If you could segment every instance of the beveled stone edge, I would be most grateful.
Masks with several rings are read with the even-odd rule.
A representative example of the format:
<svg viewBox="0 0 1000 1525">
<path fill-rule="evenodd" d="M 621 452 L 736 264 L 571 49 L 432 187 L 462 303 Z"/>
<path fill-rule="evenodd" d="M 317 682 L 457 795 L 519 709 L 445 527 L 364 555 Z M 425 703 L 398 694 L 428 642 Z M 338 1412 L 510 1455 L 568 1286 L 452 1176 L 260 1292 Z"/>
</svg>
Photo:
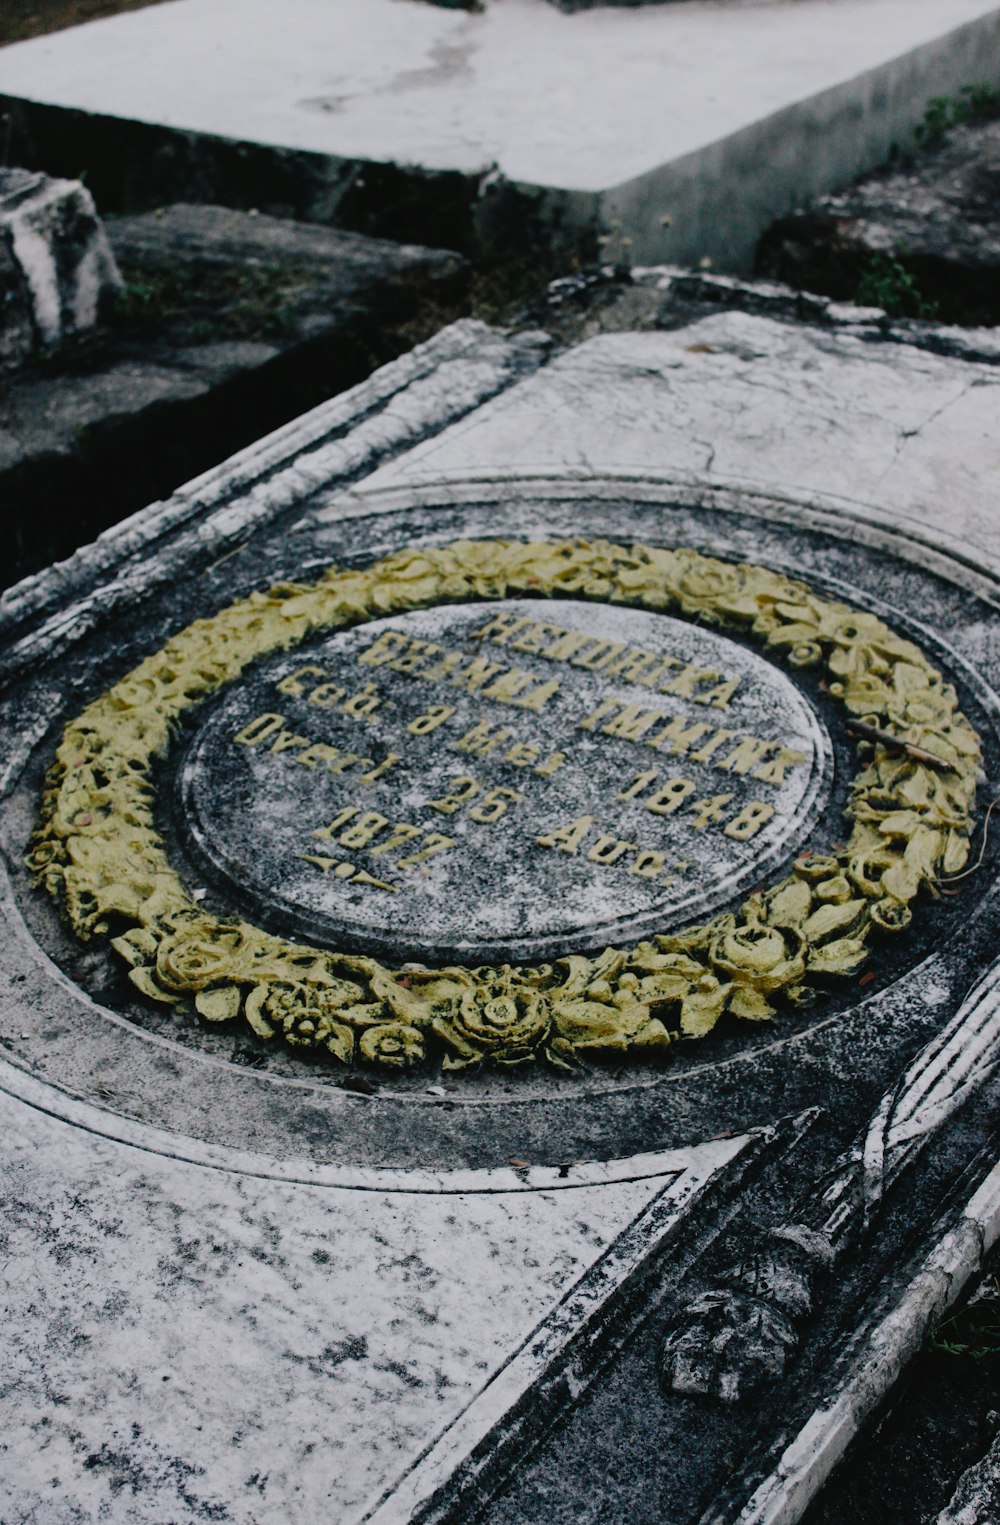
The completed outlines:
<svg viewBox="0 0 1000 1525">
<path fill-rule="evenodd" d="M 256 1152 L 207 1143 L 104 1110 L 49 1081 L 42 1081 L 4 1055 L 0 1060 L 0 1091 L 31 1109 L 107 1141 L 192 1165 L 252 1177 L 322 1188 L 413 1195 L 522 1194 L 526 1192 L 576 1190 L 673 1175 L 685 1169 L 690 1150 L 701 1150 L 718 1141 L 701 1141 L 679 1148 L 606 1161 L 594 1161 L 571 1165 L 572 1174 L 563 1175 L 564 1166 L 548 1166 L 441 1169 L 319 1165 L 306 1158 L 284 1160 Z M 768 1130 L 756 1128 L 725 1142 L 726 1147 L 741 1147 Z"/>
<path fill-rule="evenodd" d="M 135 604 L 195 560 L 223 554 L 247 534 L 270 523 L 295 503 L 367 474 L 472 411 L 541 363 L 548 336 L 534 332 L 511 337 L 477 320 L 462 319 L 375 372 L 364 382 L 306 413 L 177 489 L 169 499 L 153 503 L 112 527 L 64 561 L 22 580 L 0 595 L 0 640 L 9 639 L 9 651 L 0 655 L 0 689 L 30 666 L 74 644 L 112 611 Z M 443 371 L 456 363 L 465 367 L 461 385 L 448 386 Z M 396 400 L 405 396 L 409 404 L 392 412 Z"/>
<path fill-rule="evenodd" d="M 935 534 L 894 510 L 884 510 L 875 501 L 798 489 L 793 484 L 774 486 L 756 477 L 732 477 L 675 469 L 635 469 L 596 468 L 592 474 L 578 467 L 563 472 L 539 472 L 537 468 L 494 467 L 482 473 L 461 471 L 385 481 L 378 480 L 349 487 L 316 517 L 321 523 L 422 508 L 504 500 L 515 494 L 557 500 L 570 497 L 614 500 L 626 495 L 638 502 L 663 504 L 667 494 L 682 507 L 716 508 L 749 514 L 771 522 L 786 521 L 864 547 L 878 549 L 944 578 L 1000 609 L 1000 552 L 993 556 L 945 532 Z"/>
<path fill-rule="evenodd" d="M 957 1211 L 953 1206 L 927 1227 L 922 1249 L 895 1281 L 888 1294 L 876 1287 L 814 1394 L 814 1406 L 790 1437 L 787 1431 L 773 1446 L 756 1449 L 700 1517 L 696 1525 L 796 1525 L 920 1348 L 931 1328 L 954 1305 L 1000 1238 L 1000 1163 L 993 1145 L 978 1156 L 989 1167 L 972 1196 Z M 899 1175 L 932 1136 L 995 1074 L 1000 1056 L 1000 961 L 977 982 L 949 1026 L 929 1042 L 907 1070 L 925 1112 L 900 1126 L 894 1161 L 886 1148 L 886 1173 Z M 897 1091 L 888 1092 L 869 1120 L 869 1136 L 884 1127 Z M 830 1180 L 826 1175 L 815 1186 L 816 1201 Z M 857 1156 L 864 1167 L 867 1147 Z"/>
<path fill-rule="evenodd" d="M 592 1348 L 604 1340 L 615 1350 L 622 1346 L 645 1312 L 621 1304 L 641 1296 L 642 1273 L 681 1222 L 700 1210 L 712 1218 L 714 1209 L 703 1200 L 715 1187 L 728 1196 L 755 1165 L 792 1145 L 808 1126 L 808 1119 L 799 1119 L 724 1140 L 708 1140 L 691 1147 L 688 1162 L 665 1176 L 662 1187 L 599 1258 L 522 1340 L 508 1361 L 489 1378 L 463 1411 L 436 1437 L 418 1460 L 352 1521 L 352 1525 L 395 1525 L 403 1519 L 434 1523 L 467 1517 L 463 1506 L 471 1495 L 493 1497 L 509 1472 L 512 1455 L 524 1455 L 521 1432 L 539 1388 L 562 1389 L 564 1402 L 573 1405 L 594 1379 Z M 551 1414 L 540 1424 L 543 1434 L 552 1427 Z M 482 1489 L 483 1474 L 494 1474 Z"/>
</svg>

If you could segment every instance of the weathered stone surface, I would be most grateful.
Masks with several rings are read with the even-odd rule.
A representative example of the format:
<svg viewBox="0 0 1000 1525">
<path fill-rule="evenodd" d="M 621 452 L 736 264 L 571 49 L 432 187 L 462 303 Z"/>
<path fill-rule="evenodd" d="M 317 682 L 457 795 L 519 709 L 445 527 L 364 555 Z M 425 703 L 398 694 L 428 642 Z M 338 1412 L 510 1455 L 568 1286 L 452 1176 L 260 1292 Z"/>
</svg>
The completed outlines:
<svg viewBox="0 0 1000 1525">
<path fill-rule="evenodd" d="M 1000 1441 L 996 1441 L 983 1458 L 964 1473 L 950 1502 L 938 1517 L 937 1525 L 989 1525 L 1000 1516 Z"/>
<path fill-rule="evenodd" d="M 919 304 L 945 321 L 994 325 L 1000 322 L 1000 121 L 955 127 L 943 143 L 895 168 L 878 172 L 852 187 L 778 221 L 763 237 L 758 254 L 759 270 L 799 287 L 841 299 L 854 299 L 867 275 L 869 289 L 878 258 L 896 260 L 913 278 L 912 292 L 883 277 L 881 286 L 900 303 Z M 925 315 L 909 310 L 907 316 Z"/>
<path fill-rule="evenodd" d="M 829 800 L 830 742 L 810 703 L 771 666 L 723 636 L 636 610 L 586 610 L 572 601 L 548 600 L 539 626 L 534 603 L 508 599 L 493 607 L 455 605 L 361 626 L 294 657 L 267 661 L 198 728 L 181 769 L 186 820 L 207 865 L 254 907 L 322 940 L 449 962 L 493 963 L 597 949 L 698 918 L 809 834 Z M 650 738 L 671 725 L 692 756 L 648 774 Z M 794 759 L 777 782 L 753 778 L 753 767 L 780 753 Z M 429 799 L 434 811 L 422 832 L 391 824 Z M 689 810 L 689 800 L 724 797 L 712 828 Z M 621 746 L 623 707 L 646 751 Z"/>
<path fill-rule="evenodd" d="M 187 949 L 208 1002 L 158 1001 L 147 964 L 116 965 L 107 944 L 131 913 L 126 882 L 153 829 L 200 918 L 226 919 L 225 960 L 248 949 L 246 918 L 298 926 L 299 979 L 349 937 L 357 980 L 391 979 L 402 1003 L 448 972 L 373 970 L 363 942 L 471 960 L 493 933 L 544 982 L 587 980 L 578 1020 L 615 996 L 625 1025 L 638 1002 L 614 951 L 602 956 L 602 984 L 578 949 L 608 927 L 624 939 L 677 912 L 668 884 L 638 903 L 599 851 L 553 876 L 514 827 L 551 789 L 568 816 L 593 801 L 623 811 L 642 734 L 564 725 L 559 696 L 582 711 L 616 676 L 588 663 L 602 640 L 705 671 L 741 671 L 747 723 L 800 736 L 803 776 L 831 739 L 833 770 L 800 865 L 828 890 L 815 935 L 855 918 L 849 874 L 828 876 L 861 754 L 834 686 L 919 677 L 924 653 L 984 741 L 985 799 L 997 791 L 998 528 L 991 500 L 997 370 L 851 334 L 724 311 L 680 330 L 606 335 L 542 365 L 545 346 L 466 325 L 226 466 L 0 604 L 0 780 L 4 789 L 0 1031 L 4 1129 L 15 1171 L 5 1248 L 15 1316 L 4 1327 L 15 1384 L 4 1428 L 16 1469 L 11 1508 L 39 1512 L 53 1483 L 76 1514 L 113 1518 L 125 1491 L 137 1519 L 311 1520 L 323 1506 L 347 1521 L 652 1522 L 794 1519 L 1000 1227 L 1000 1193 L 989 1179 L 956 1217 L 946 1194 L 961 1172 L 983 1172 L 999 1030 L 995 847 L 973 873 L 917 900 L 909 929 L 882 937 L 868 969 L 768 1015 L 751 1001 L 699 1042 L 676 1041 L 659 1063 L 586 1053 L 570 1072 L 534 1065 L 450 1067 L 432 1055 L 407 1072 L 350 1072 L 336 1059 L 235 1024 L 211 979 L 212 944 Z M 64 725 L 114 688 L 112 709 L 157 752 L 149 797 L 117 840 L 126 871 L 79 942 L 21 864 Z M 462 844 L 464 873 L 385 895 L 388 913 L 297 877 L 295 823 L 322 832 L 320 854 L 394 884 L 409 872 L 378 846 L 429 804 Z M 803 848 L 792 790 L 766 862 L 748 857 L 720 820 L 697 835 L 688 916 L 743 916 L 778 879 Z M 660 1336 L 702 1310 L 711 1370 L 745 1393 L 762 1352 L 770 1367 L 751 1405 L 726 1409 L 660 1386 Z M 110 743 L 89 763 L 64 747 L 59 812 L 82 868 L 101 836 L 116 751 Z M 646 575 L 641 545 L 714 557 L 679 609 L 622 596 Z M 558 539 L 590 546 L 579 585 L 505 584 L 529 544 Z M 796 598 L 742 626 L 710 624 L 726 599 L 744 609 L 735 563 L 753 562 Z M 454 751 L 467 723 L 510 715 L 535 727 L 514 758 Z M 195 620 L 196 635 L 267 628 L 253 666 L 230 667 L 235 647 L 169 646 Z M 471 665 L 488 650 L 505 675 L 515 656 L 533 678 L 491 697 L 469 686 Z M 932 822 L 938 794 L 928 786 L 903 813 L 869 800 L 888 838 Z M 408 753 L 398 794 L 333 767 L 387 761 L 376 747 Z M 809 666 L 819 602 L 835 622 L 836 683 Z M 472 591 L 420 597 L 447 558 L 480 568 Z M 568 758 L 515 806 L 518 776 L 544 742 Z M 492 971 L 465 969 L 472 1019 L 503 1025 L 510 1001 L 475 1003 Z M 672 996 L 673 945 L 649 940 L 639 954 Z M 681 1350 L 691 1386 L 705 1388 L 706 1344 L 695 1334 Z M 178 706 L 161 734 L 148 684 L 173 684 Z M 553 671 L 562 681 L 550 708 L 517 708 Z M 940 713 L 897 717 L 930 747 Z M 173 882 L 165 872 L 143 905 L 153 928 Z M 424 696 L 456 707 L 434 731 L 422 726 Z M 682 714 L 694 721 L 707 679 L 688 675 Z M 788 662 L 766 640 L 798 625 Z M 286 904 L 268 906 L 268 886 L 288 872 Z M 355 703 L 357 671 L 385 704 Z M 776 968 L 765 930 L 749 962 Z M 837 1272 L 822 1283 L 823 1243 L 838 1248 Z M 718 772 L 725 796 L 749 784 Z M 73 813 L 74 783 L 95 803 Z M 261 714 L 281 719 L 255 744 Z M 72 730 L 81 749 L 104 733 Z"/>
<path fill-rule="evenodd" d="M 22 169 L 0 169 L 0 362 L 19 362 L 38 349 L 51 350 L 94 327 L 101 311 L 121 288 L 121 279 L 91 195 L 79 181 L 54 180 L 42 174 Z"/>
</svg>

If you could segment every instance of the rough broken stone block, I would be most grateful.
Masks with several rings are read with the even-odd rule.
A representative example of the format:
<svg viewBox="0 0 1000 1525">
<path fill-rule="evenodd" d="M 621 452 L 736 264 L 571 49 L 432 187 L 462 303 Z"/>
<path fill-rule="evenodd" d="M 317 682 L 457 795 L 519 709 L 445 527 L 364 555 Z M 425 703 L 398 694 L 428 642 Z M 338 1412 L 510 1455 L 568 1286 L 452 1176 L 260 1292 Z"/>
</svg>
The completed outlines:
<svg viewBox="0 0 1000 1525">
<path fill-rule="evenodd" d="M 121 278 L 91 196 L 81 182 L 57 179 L 22 169 L 0 169 L 0 361 L 17 362 L 37 348 L 52 348 L 96 324 L 103 301 L 122 286 Z"/>
<path fill-rule="evenodd" d="M 879 294 L 879 276 L 886 294 L 911 316 L 926 316 L 929 307 L 944 321 L 996 325 L 1000 316 L 1000 120 L 958 126 L 929 151 L 903 160 L 776 222 L 761 241 L 757 265 L 762 272 L 808 290 L 843 299 Z"/>
</svg>

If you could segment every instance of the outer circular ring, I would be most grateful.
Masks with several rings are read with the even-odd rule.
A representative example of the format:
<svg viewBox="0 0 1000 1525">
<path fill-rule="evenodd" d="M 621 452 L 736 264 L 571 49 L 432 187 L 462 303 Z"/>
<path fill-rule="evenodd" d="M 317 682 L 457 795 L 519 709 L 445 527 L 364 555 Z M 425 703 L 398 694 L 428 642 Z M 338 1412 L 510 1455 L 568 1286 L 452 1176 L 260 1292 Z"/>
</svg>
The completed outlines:
<svg viewBox="0 0 1000 1525">
<path fill-rule="evenodd" d="M 817 977 L 850 974 L 863 963 L 871 930 L 902 931 L 921 886 L 960 869 L 968 855 L 980 754 L 979 737 L 962 714 L 954 691 L 918 649 L 873 615 L 815 595 L 806 584 L 759 566 L 732 564 L 694 552 L 599 541 L 458 541 L 438 549 L 403 549 L 360 570 L 330 570 L 314 585 L 279 584 L 187 627 L 67 725 L 51 769 L 28 864 L 66 911 L 78 938 L 109 935 L 139 991 L 157 1001 L 189 1003 L 210 1022 L 245 1018 L 259 1035 L 390 1068 L 411 1066 L 436 1044 L 450 1069 L 486 1061 L 513 1066 L 540 1058 L 565 1067 L 577 1052 L 609 1050 L 659 1054 L 676 1038 L 707 1035 L 724 1011 L 752 1021 L 772 1017 L 775 999 L 802 1001 Z M 176 719 L 264 656 L 294 647 L 313 635 L 436 604 L 519 595 L 566 595 L 685 615 L 755 637 L 794 668 L 824 664 L 832 696 L 886 740 L 861 744 L 862 766 L 852 785 L 850 841 L 836 857 L 800 859 L 787 879 L 710 923 L 590 958 L 572 955 L 551 965 L 395 972 L 377 961 L 296 944 L 242 921 L 223 921 L 199 909 L 172 867 L 155 825 L 151 767 L 166 751 Z"/>
</svg>

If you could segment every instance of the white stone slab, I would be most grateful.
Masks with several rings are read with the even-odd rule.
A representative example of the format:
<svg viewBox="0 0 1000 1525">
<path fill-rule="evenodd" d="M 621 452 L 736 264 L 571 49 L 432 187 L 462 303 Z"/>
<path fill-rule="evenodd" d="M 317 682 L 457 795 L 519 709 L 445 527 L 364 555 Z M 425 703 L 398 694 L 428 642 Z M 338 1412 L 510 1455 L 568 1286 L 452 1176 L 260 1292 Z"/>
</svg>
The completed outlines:
<svg viewBox="0 0 1000 1525">
<path fill-rule="evenodd" d="M 435 1192 L 379 1189 L 374 1171 L 367 1190 L 330 1189 L 277 1179 L 265 1165 L 214 1170 L 160 1153 L 154 1131 L 130 1145 L 99 1134 L 104 1119 L 94 1109 L 75 1107 L 72 1124 L 24 1104 L 53 1098 L 2 1064 L 0 1112 L 5 1148 L 2 1260 L 5 1288 L 0 1505 L 5 1520 L 126 1520 L 168 1525 L 208 1518 L 310 1525 L 319 1515 L 349 1525 L 379 1508 L 379 1520 L 403 1520 L 506 1412 L 684 1210 L 701 1186 L 744 1148 L 745 1137 L 649 1159 L 639 1179 L 548 1190 L 503 1189 L 506 1172 L 462 1172 L 451 1191 L 446 1173 Z M 602 1275 L 590 1286 L 585 1274 L 603 1258 Z"/>
<path fill-rule="evenodd" d="M 931 94 L 954 91 L 968 82 L 1000 80 L 1000 9 L 994 0 L 710 0 L 564 14 L 544 0 L 489 0 L 479 15 L 403 0 L 177 0 L 13 46 L 0 52 L 0 93 L 53 105 L 279 147 L 310 150 L 341 161 L 376 161 L 484 176 L 577 194 L 581 217 L 599 209 L 606 224 L 618 217 L 633 246 L 616 252 L 648 262 L 666 256 L 662 216 L 672 217 L 669 252 L 678 261 L 707 256 L 728 265 L 745 262 L 763 225 L 797 198 L 815 195 L 886 155 L 892 140 L 905 141 Z"/>
<path fill-rule="evenodd" d="M 857 521 L 859 534 L 877 525 L 910 536 L 921 547 L 946 546 L 974 566 L 1000 565 L 1000 522 L 996 510 L 1000 463 L 1000 372 L 991 367 L 956 362 L 898 344 L 879 344 L 731 311 L 673 332 L 604 335 L 588 341 L 364 482 L 347 504 L 403 484 L 564 477 L 584 483 L 667 480 L 753 490 L 780 504 L 781 497 Z"/>
</svg>

